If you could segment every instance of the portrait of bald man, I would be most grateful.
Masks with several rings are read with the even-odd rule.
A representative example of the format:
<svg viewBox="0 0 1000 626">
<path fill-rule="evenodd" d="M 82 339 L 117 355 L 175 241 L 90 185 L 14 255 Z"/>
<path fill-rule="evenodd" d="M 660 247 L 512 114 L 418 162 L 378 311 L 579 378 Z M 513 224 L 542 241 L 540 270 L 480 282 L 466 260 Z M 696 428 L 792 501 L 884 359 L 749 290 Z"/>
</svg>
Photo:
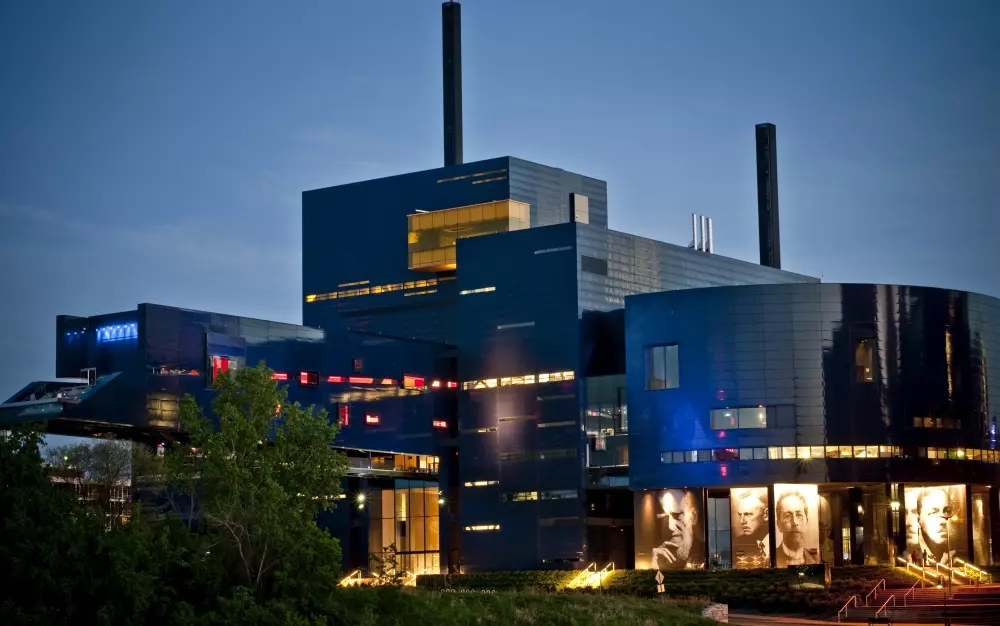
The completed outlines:
<svg viewBox="0 0 1000 626">
<path fill-rule="evenodd" d="M 657 499 L 658 511 L 656 517 L 661 523 L 660 536 L 664 540 L 651 550 L 651 564 L 654 569 L 663 570 L 700 569 L 705 567 L 705 549 L 700 498 L 696 490 L 668 489 L 660 492 Z"/>
</svg>

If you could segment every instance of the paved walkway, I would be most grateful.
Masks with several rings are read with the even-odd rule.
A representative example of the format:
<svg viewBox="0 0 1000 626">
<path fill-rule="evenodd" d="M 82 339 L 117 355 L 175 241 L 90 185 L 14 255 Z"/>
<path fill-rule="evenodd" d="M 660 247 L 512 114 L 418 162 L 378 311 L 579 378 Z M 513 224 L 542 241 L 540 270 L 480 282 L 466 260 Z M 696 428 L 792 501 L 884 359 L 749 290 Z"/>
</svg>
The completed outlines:
<svg viewBox="0 0 1000 626">
<path fill-rule="evenodd" d="M 830 626 L 838 623 L 834 620 L 814 620 L 776 616 L 758 615 L 748 615 L 731 613 L 729 616 L 729 623 L 739 626 L 760 626 L 772 624 L 785 624 L 795 626 L 819 625 Z M 867 626 L 867 621 L 863 622 L 841 622 L 840 626 Z M 929 624 L 908 624 L 900 622 L 893 622 L 893 626 L 934 626 Z"/>
</svg>

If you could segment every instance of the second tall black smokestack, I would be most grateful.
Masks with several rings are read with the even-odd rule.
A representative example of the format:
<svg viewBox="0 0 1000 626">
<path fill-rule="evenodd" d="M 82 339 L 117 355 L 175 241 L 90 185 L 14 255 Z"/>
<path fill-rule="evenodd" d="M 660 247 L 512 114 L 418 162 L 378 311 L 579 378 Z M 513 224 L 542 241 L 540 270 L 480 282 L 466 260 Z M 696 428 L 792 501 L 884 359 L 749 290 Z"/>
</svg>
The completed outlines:
<svg viewBox="0 0 1000 626">
<path fill-rule="evenodd" d="M 443 66 L 444 143 L 445 167 L 463 163 L 462 96 L 461 41 L 461 5 L 457 2 L 449 1 L 442 4 Z"/>
<path fill-rule="evenodd" d="M 780 269 L 781 265 L 780 252 L 779 212 L 776 144 L 776 128 L 773 123 L 756 124 L 756 147 L 760 264 Z"/>
</svg>

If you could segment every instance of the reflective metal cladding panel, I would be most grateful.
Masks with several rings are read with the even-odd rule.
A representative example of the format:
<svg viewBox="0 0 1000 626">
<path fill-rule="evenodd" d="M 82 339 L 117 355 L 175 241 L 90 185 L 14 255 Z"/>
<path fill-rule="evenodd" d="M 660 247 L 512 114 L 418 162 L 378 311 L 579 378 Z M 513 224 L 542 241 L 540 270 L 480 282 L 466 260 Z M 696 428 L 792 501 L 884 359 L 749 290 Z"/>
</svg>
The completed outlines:
<svg viewBox="0 0 1000 626">
<path fill-rule="evenodd" d="M 992 362 L 1000 352 L 1000 300 L 959 291 L 894 285 L 778 284 L 675 291 L 631 297 L 626 302 L 627 379 L 629 406 L 630 475 L 633 488 L 785 482 L 934 481 L 992 483 L 1000 478 L 996 428 L 1000 405 L 992 396 L 1000 386 L 1000 370 Z M 648 377 L 668 381 L 661 385 L 648 385 Z"/>
</svg>

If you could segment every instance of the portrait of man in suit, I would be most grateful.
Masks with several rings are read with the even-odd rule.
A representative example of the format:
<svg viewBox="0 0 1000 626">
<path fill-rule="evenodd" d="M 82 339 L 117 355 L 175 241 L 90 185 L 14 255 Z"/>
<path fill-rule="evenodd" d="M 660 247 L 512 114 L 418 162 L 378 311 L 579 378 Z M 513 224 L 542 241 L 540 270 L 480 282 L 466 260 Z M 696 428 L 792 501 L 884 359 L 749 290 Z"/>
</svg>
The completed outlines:
<svg viewBox="0 0 1000 626">
<path fill-rule="evenodd" d="M 818 563 L 818 523 L 815 512 L 810 513 L 810 509 L 816 509 L 817 494 L 813 485 L 812 492 L 789 485 L 778 494 L 778 485 L 776 489 L 775 520 L 777 534 L 776 536 L 775 567 L 782 568 L 792 565 L 813 564 Z"/>
<path fill-rule="evenodd" d="M 737 569 L 763 568 L 770 567 L 769 526 L 767 487 L 732 489 L 730 497 L 731 513 L 731 530 L 734 565 Z"/>
</svg>

